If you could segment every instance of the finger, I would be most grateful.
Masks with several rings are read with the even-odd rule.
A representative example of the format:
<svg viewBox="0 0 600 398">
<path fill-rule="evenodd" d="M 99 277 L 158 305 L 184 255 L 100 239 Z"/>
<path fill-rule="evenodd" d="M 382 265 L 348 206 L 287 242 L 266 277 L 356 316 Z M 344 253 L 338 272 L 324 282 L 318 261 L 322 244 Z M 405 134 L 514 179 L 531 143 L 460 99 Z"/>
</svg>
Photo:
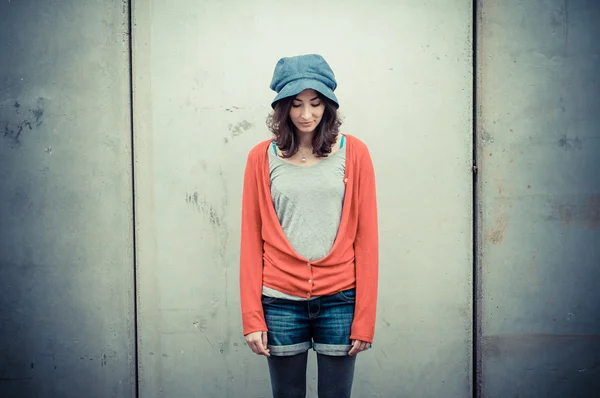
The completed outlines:
<svg viewBox="0 0 600 398">
<path fill-rule="evenodd" d="M 270 356 L 269 351 L 265 346 L 264 348 L 262 341 L 260 340 L 254 340 L 256 341 L 252 341 L 251 345 L 252 351 L 258 355 L 261 355 Z"/>
<path fill-rule="evenodd" d="M 363 351 L 364 349 L 364 343 L 361 341 L 357 341 L 356 347 L 357 353 L 359 353 Z"/>
<path fill-rule="evenodd" d="M 349 355 L 355 355 L 367 349 L 369 345 L 369 343 L 361 341 L 355 340 L 357 341 L 353 341 L 353 347 L 351 351 L 350 350 Z"/>
<path fill-rule="evenodd" d="M 257 343 L 256 348 L 256 354 L 261 355 L 270 356 L 269 352 L 262 346 L 262 343 Z"/>
<path fill-rule="evenodd" d="M 258 354 L 268 356 L 266 357 L 270 356 L 269 350 L 268 350 L 265 345 L 264 347 L 261 341 L 260 340 L 257 344 L 258 350 Z"/>
<path fill-rule="evenodd" d="M 265 356 L 270 356 L 270 351 L 268 348 L 268 343 L 267 332 L 263 332 L 262 337 L 262 342 L 265 353 L 266 352 Z"/>
<path fill-rule="evenodd" d="M 250 344 L 250 346 L 252 350 L 255 354 L 260 355 L 261 351 L 261 346 L 262 346 L 260 341 L 252 341 Z"/>
<path fill-rule="evenodd" d="M 358 349 L 358 341 L 354 341 L 356 340 L 352 341 L 352 347 L 348 354 L 349 356 L 353 356 L 357 354 L 359 352 Z"/>
</svg>

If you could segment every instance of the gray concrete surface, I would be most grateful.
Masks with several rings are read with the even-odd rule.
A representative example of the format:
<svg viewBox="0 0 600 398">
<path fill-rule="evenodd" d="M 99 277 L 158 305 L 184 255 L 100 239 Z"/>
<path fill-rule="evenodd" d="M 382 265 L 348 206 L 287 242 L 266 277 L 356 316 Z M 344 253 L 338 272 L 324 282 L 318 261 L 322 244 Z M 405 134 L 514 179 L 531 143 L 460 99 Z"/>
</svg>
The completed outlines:
<svg viewBox="0 0 600 398">
<path fill-rule="evenodd" d="M 600 393 L 600 138 L 598 130 L 600 123 L 600 3 L 595 1 L 511 1 L 497 2 L 482 0 L 479 4 L 480 16 L 478 44 L 479 110 L 478 136 L 481 226 L 480 232 L 481 324 L 481 397 L 599 397 Z"/>
<path fill-rule="evenodd" d="M 337 73 L 344 132 L 358 136 L 370 146 L 376 168 L 381 219 L 381 289 L 376 340 L 373 350 L 358 357 L 354 397 L 469 397 L 471 388 L 472 250 L 472 133 L 471 2 L 463 0 L 426 2 L 354 1 L 272 1 L 134 2 L 134 101 L 136 176 L 137 263 L 139 287 L 139 346 L 140 394 L 144 397 L 270 397 L 270 388 L 265 358 L 254 354 L 245 346 L 240 323 L 238 281 L 239 232 L 242 177 L 246 154 L 253 145 L 270 136 L 264 122 L 274 95 L 268 88 L 275 64 L 281 56 L 310 52 L 322 53 Z M 309 364 L 309 397 L 316 397 L 316 363 L 312 355 Z"/>
<path fill-rule="evenodd" d="M 269 135 L 264 123 L 273 94 L 268 88 L 274 64 L 280 56 L 319 51 L 330 61 L 338 78 L 344 132 L 358 136 L 370 146 L 376 168 L 381 219 L 381 283 L 375 348 L 359 357 L 354 397 L 471 397 L 474 370 L 480 397 L 597 397 L 600 390 L 600 267 L 600 166 L 599 149 L 600 69 L 600 3 L 590 0 L 478 1 L 477 184 L 478 357 L 472 359 L 472 125 L 471 1 L 282 2 L 232 1 L 133 2 L 136 241 L 138 312 L 139 397 L 270 397 L 266 360 L 251 353 L 241 335 L 237 276 L 241 182 L 247 150 Z M 134 397 L 136 390 L 133 234 L 127 2 L 11 0 L 0 3 L 0 171 L 0 397 Z M 313 356 L 309 363 L 309 397 L 316 397 L 316 364 Z"/>
<path fill-rule="evenodd" d="M 135 389 L 131 166 L 127 17 L 127 4 L 122 2 L 86 1 L 5 1 L 0 2 L 0 279 L 0 398 L 59 397 L 133 397 Z"/>
</svg>

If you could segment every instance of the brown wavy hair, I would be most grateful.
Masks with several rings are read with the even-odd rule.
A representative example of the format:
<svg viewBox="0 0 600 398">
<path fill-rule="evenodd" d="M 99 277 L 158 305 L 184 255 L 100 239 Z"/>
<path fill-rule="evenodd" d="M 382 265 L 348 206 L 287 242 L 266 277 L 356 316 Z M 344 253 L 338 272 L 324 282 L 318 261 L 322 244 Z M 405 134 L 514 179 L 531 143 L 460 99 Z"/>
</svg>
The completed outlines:
<svg viewBox="0 0 600 398">
<path fill-rule="evenodd" d="M 284 158 L 288 158 L 296 154 L 299 148 L 299 141 L 292 121 L 289 115 L 295 95 L 281 99 L 276 103 L 273 111 L 267 118 L 267 125 L 269 129 L 274 135 L 276 144 L 282 152 Z M 337 111 L 337 104 L 326 97 L 317 92 L 320 99 L 324 103 L 325 107 L 322 118 L 315 131 L 312 142 L 313 148 L 313 154 L 318 157 L 325 157 L 331 153 L 332 147 L 335 142 L 342 122 Z"/>
</svg>

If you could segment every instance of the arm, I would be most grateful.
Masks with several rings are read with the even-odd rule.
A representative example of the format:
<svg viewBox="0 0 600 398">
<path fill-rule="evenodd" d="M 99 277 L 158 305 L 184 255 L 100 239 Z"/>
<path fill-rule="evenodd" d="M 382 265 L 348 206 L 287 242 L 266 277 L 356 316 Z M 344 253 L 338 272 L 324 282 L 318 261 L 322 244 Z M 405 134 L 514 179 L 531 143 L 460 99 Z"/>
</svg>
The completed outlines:
<svg viewBox="0 0 600 398">
<path fill-rule="evenodd" d="M 241 235 L 240 264 L 240 295 L 243 330 L 244 335 L 259 331 L 267 331 L 261 300 L 262 292 L 263 244 L 261 230 L 262 224 L 259 205 L 259 198 L 258 183 L 256 173 L 256 161 L 251 153 L 247 160 L 244 178 L 242 200 Z"/>
<path fill-rule="evenodd" d="M 357 232 L 354 244 L 356 281 L 356 299 L 354 317 L 351 332 L 351 340 L 359 340 L 365 342 L 372 343 L 374 335 L 378 289 L 378 264 L 379 260 L 378 247 L 378 226 L 375 178 L 372 160 L 366 147 L 364 153 L 360 161 L 358 171 L 358 221 Z"/>
</svg>

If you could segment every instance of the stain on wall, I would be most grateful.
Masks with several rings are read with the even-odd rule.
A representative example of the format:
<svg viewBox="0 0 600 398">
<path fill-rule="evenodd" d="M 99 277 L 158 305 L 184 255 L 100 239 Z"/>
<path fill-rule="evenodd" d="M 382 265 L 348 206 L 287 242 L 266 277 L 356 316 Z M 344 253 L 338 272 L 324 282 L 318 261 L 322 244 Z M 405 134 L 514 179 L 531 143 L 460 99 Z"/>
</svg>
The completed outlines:
<svg viewBox="0 0 600 398">
<path fill-rule="evenodd" d="M 6 100 L 0 104 L 0 127 L 3 137 L 7 139 L 14 144 L 20 144 L 23 137 L 41 126 L 44 122 L 44 116 L 45 98 L 39 97 L 30 103 L 17 100 Z"/>
<path fill-rule="evenodd" d="M 490 241 L 493 244 L 497 245 L 501 243 L 504 237 L 504 233 L 507 227 L 508 221 L 508 216 L 505 212 L 496 217 L 495 223 L 493 225 L 486 233 L 486 239 Z"/>
<path fill-rule="evenodd" d="M 568 198 L 563 198 L 560 204 L 554 205 L 555 215 L 549 219 L 559 219 L 564 226 L 569 227 L 596 229 L 600 223 L 600 194 L 594 194 L 592 195 L 585 195 L 575 196 Z"/>
<path fill-rule="evenodd" d="M 234 125 L 229 123 L 228 128 L 231 133 L 233 137 L 240 135 L 247 131 L 253 127 L 253 124 L 249 122 L 246 120 L 242 120 Z"/>
<path fill-rule="evenodd" d="M 582 144 L 580 139 L 577 137 L 573 138 L 569 138 L 565 135 L 558 141 L 560 148 L 561 148 L 567 151 L 569 151 L 581 149 Z"/>
<path fill-rule="evenodd" d="M 227 252 L 229 241 L 229 226 L 226 220 L 225 215 L 228 209 L 227 188 L 225 182 L 222 167 L 218 166 L 217 170 L 212 173 L 214 180 L 221 182 L 222 190 L 219 195 L 220 199 L 212 203 L 207 197 L 213 196 L 214 192 L 204 193 L 195 190 L 190 193 L 185 193 L 185 199 L 186 203 L 193 206 L 197 212 L 201 213 L 211 226 L 215 234 L 217 245 L 217 251 L 221 259 L 224 260 Z M 203 169 L 210 173 L 205 162 L 202 162 Z M 214 204 L 216 202 L 219 204 Z"/>
</svg>

